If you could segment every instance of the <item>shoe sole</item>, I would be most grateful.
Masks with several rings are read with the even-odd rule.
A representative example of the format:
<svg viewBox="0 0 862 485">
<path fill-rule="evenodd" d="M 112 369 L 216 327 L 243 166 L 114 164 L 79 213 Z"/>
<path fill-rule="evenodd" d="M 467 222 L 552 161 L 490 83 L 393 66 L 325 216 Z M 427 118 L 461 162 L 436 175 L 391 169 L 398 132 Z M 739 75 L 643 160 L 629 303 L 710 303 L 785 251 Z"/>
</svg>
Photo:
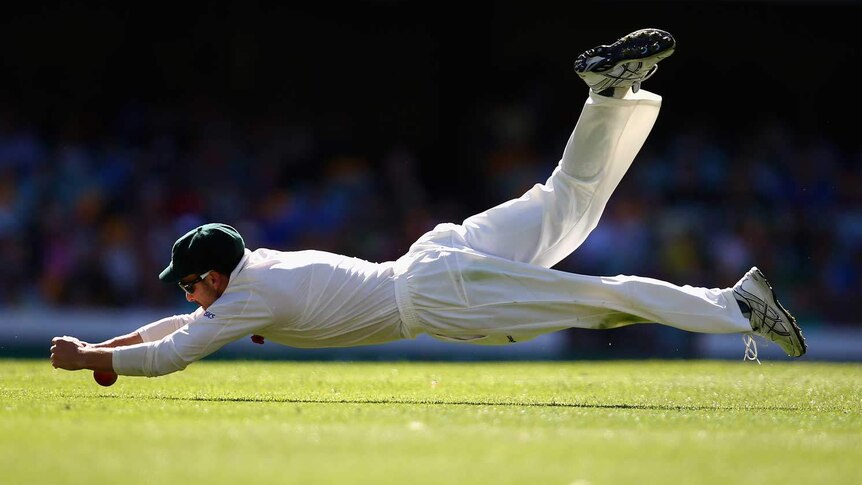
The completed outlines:
<svg viewBox="0 0 862 485">
<path fill-rule="evenodd" d="M 657 62 L 671 55 L 676 45 L 674 38 L 670 33 L 659 29 L 642 29 L 626 35 L 610 45 L 603 45 L 592 48 L 579 55 L 575 62 L 575 71 L 582 73 L 589 72 L 600 73 L 605 72 L 624 62 L 632 62 L 653 59 Z"/>
<path fill-rule="evenodd" d="M 755 268 L 755 272 L 758 277 L 765 285 L 769 290 L 772 302 L 783 314 L 786 320 L 790 325 L 792 332 L 789 336 L 793 342 L 795 347 L 799 349 L 800 353 L 796 355 L 792 357 L 799 357 L 805 354 L 807 350 L 807 346 L 800 327 L 798 326 L 796 318 L 781 304 L 773 288 L 764 275 L 759 269 Z"/>
</svg>

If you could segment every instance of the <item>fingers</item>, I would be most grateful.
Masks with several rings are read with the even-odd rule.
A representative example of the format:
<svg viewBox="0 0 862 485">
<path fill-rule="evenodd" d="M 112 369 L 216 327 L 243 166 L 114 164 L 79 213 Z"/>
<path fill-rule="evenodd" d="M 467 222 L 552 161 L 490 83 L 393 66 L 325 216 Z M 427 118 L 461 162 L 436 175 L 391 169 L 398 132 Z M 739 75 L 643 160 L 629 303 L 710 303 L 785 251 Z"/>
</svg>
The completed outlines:
<svg viewBox="0 0 862 485">
<path fill-rule="evenodd" d="M 50 360 L 53 368 L 62 368 L 60 364 L 62 360 L 60 353 L 61 351 L 61 346 L 57 345 L 62 341 L 55 339 L 51 341 L 54 345 L 50 346 Z"/>
<path fill-rule="evenodd" d="M 91 344 L 86 343 L 75 337 L 69 336 L 63 336 L 61 337 L 54 337 L 51 342 L 55 345 L 59 342 L 67 342 L 77 345 L 75 346 L 83 347 Z"/>
<path fill-rule="evenodd" d="M 50 348 L 50 360 L 53 368 L 58 368 L 57 357 L 56 353 L 58 349 L 57 344 L 60 338 L 56 337 L 52 339 L 52 345 Z"/>
</svg>

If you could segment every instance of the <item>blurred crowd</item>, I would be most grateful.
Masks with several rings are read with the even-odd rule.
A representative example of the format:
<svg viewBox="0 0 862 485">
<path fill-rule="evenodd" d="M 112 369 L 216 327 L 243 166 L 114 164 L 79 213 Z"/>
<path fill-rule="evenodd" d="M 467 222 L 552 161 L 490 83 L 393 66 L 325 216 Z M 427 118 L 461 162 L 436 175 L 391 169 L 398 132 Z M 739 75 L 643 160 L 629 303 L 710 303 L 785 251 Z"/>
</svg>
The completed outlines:
<svg viewBox="0 0 862 485">
<path fill-rule="evenodd" d="M 414 239 L 440 222 L 458 221 L 478 211 L 519 195 L 534 183 L 543 182 L 559 158 L 570 126 L 557 126 L 543 136 L 531 108 L 515 103 L 496 107 L 471 126 L 474 145 L 465 170 L 425 158 L 410 144 L 380 142 L 368 150 L 332 142 L 331 134 L 308 126 L 262 120 L 236 122 L 212 112 L 160 111 L 127 105 L 107 127 L 80 120 L 50 134 L 7 113 L 0 120 L 0 307 L 55 306 L 126 307 L 186 305 L 178 287 L 161 284 L 156 276 L 169 261 L 174 239 L 200 223 L 218 220 L 238 227 L 250 248 L 322 249 L 382 262 L 400 257 Z M 592 275 L 632 274 L 660 278 L 674 283 L 716 287 L 730 286 L 753 264 L 763 269 L 788 307 L 809 325 L 816 322 L 860 324 L 862 313 L 856 301 L 862 294 L 862 154 L 843 149 L 819 134 L 801 133 L 777 123 L 764 124 L 744 134 L 723 132 L 707 124 L 689 123 L 678 131 L 654 133 L 610 202 L 601 223 L 582 247 L 557 268 Z M 428 171 L 452 171 L 451 178 L 470 177 L 468 192 L 434 191 Z"/>
</svg>

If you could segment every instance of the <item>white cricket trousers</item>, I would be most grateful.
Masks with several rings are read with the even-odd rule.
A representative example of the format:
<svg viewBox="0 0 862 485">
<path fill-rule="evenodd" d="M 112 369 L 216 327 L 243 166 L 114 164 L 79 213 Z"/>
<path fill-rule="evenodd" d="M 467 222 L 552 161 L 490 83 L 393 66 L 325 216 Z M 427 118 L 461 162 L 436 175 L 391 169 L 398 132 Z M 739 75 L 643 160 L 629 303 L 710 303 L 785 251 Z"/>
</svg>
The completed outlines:
<svg viewBox="0 0 862 485">
<path fill-rule="evenodd" d="M 395 287 L 397 303 L 407 338 L 426 333 L 441 339 L 486 344 L 502 344 L 530 339 L 542 334 L 573 327 L 596 329 L 612 328 L 636 323 L 653 322 L 695 332 L 718 333 L 746 332 L 752 329 L 735 302 L 731 289 L 711 289 L 676 285 L 653 279 L 634 276 L 601 277 L 581 275 L 549 269 L 578 248 L 597 224 L 608 201 L 651 131 L 660 109 L 661 96 L 642 90 L 621 99 L 590 95 L 557 167 L 545 184 L 537 184 L 523 196 L 466 219 L 462 224 L 441 224 L 422 236 L 395 265 Z"/>
</svg>

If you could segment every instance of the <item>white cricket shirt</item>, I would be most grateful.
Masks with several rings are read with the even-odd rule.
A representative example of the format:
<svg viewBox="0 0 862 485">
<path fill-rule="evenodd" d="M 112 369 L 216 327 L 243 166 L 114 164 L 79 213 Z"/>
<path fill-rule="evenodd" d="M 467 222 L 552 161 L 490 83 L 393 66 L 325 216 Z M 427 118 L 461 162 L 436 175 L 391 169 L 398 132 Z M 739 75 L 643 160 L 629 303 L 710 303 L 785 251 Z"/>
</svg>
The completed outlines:
<svg viewBox="0 0 862 485">
<path fill-rule="evenodd" d="M 125 375 L 159 376 L 181 370 L 193 362 L 202 359 L 228 343 L 253 334 L 264 336 L 269 341 L 294 347 L 338 347 L 384 343 L 405 337 L 395 297 L 393 262 L 373 263 L 360 259 L 314 250 L 291 252 L 262 249 L 251 251 L 246 249 L 244 256 L 232 273 L 226 291 L 205 311 L 201 308 L 190 314 L 173 316 L 152 323 L 138 330 L 145 343 L 114 349 L 112 361 L 115 372 Z"/>
</svg>

